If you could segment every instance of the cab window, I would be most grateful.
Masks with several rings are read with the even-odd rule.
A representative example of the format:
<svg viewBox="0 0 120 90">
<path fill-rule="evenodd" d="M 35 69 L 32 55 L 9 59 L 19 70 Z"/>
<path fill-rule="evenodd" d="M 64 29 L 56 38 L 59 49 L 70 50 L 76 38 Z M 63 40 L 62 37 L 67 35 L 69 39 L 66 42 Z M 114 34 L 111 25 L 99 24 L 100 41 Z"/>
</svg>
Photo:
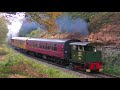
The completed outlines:
<svg viewBox="0 0 120 90">
<path fill-rule="evenodd" d="M 84 51 L 93 52 L 94 51 L 94 47 L 92 46 L 84 46 Z"/>
<path fill-rule="evenodd" d="M 83 47 L 82 46 L 78 46 L 78 51 L 83 51 Z"/>
<path fill-rule="evenodd" d="M 84 46 L 83 48 L 83 46 L 73 45 L 72 48 L 72 50 L 77 51 L 83 51 Z"/>
</svg>

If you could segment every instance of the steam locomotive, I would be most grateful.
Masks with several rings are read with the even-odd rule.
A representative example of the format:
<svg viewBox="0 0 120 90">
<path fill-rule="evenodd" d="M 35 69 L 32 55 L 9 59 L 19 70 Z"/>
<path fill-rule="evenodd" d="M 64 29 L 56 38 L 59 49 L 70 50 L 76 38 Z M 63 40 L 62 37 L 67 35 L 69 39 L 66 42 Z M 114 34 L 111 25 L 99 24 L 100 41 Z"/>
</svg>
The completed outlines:
<svg viewBox="0 0 120 90">
<path fill-rule="evenodd" d="M 11 39 L 11 45 L 15 48 L 23 51 L 24 52 L 29 53 L 27 54 L 38 56 L 44 59 L 46 59 L 53 62 L 67 66 L 71 66 L 73 68 L 86 71 L 87 72 L 97 71 L 100 72 L 103 70 L 102 67 L 103 63 L 102 62 L 102 58 L 101 51 L 96 49 L 96 45 L 93 43 L 87 42 L 83 42 L 79 40 L 73 39 L 45 39 L 37 38 L 19 37 L 14 37 L 12 38 Z"/>
</svg>

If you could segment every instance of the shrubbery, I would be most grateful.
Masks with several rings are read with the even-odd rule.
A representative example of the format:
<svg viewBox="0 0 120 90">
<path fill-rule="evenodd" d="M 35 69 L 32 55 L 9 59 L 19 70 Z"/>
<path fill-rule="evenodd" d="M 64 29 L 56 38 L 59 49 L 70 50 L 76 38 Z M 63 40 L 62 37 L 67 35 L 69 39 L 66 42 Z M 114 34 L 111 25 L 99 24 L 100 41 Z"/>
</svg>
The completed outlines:
<svg viewBox="0 0 120 90">
<path fill-rule="evenodd" d="M 116 49 L 108 49 L 110 50 L 106 50 L 106 52 L 103 52 L 104 56 L 103 57 L 104 67 L 104 71 L 103 72 L 117 75 L 120 75 L 120 51 Z"/>
</svg>

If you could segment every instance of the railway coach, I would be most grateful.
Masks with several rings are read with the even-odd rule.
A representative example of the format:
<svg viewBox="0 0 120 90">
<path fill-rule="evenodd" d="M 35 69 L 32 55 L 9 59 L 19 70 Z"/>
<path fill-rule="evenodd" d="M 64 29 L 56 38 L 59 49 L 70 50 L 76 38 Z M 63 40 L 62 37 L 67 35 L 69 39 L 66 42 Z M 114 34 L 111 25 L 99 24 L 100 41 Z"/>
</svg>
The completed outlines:
<svg viewBox="0 0 120 90">
<path fill-rule="evenodd" d="M 41 56 L 43 59 L 50 59 L 56 61 L 56 62 L 65 64 L 69 64 L 70 54 L 70 46 L 69 44 L 73 42 L 80 42 L 80 40 L 76 40 L 64 39 L 65 40 L 59 39 L 43 39 L 31 38 L 27 40 L 27 42 L 26 47 L 29 52 L 29 53 L 33 55 L 33 54 Z"/>
<path fill-rule="evenodd" d="M 26 45 L 26 41 L 30 38 L 24 37 L 14 37 L 12 38 L 11 39 L 11 43 L 13 47 L 14 45 L 14 48 L 19 49 L 25 51 L 27 51 Z"/>
</svg>

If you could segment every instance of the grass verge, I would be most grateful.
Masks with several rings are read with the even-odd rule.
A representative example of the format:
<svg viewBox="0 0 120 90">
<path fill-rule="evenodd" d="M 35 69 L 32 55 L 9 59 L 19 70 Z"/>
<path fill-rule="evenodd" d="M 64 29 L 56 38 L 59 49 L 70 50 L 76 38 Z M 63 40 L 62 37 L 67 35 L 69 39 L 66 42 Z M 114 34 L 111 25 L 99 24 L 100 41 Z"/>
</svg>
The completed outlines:
<svg viewBox="0 0 120 90">
<path fill-rule="evenodd" d="M 45 65 L 41 64 L 34 60 L 28 58 L 21 54 L 17 53 L 11 49 L 5 46 L 4 45 L 3 50 L 2 48 L 0 52 L 2 53 L 5 50 L 6 53 L 4 55 L 4 59 L 0 61 L 0 77 L 3 78 L 81 78 L 73 74 L 70 74 L 66 72 L 64 72 L 55 68 Z"/>
</svg>

